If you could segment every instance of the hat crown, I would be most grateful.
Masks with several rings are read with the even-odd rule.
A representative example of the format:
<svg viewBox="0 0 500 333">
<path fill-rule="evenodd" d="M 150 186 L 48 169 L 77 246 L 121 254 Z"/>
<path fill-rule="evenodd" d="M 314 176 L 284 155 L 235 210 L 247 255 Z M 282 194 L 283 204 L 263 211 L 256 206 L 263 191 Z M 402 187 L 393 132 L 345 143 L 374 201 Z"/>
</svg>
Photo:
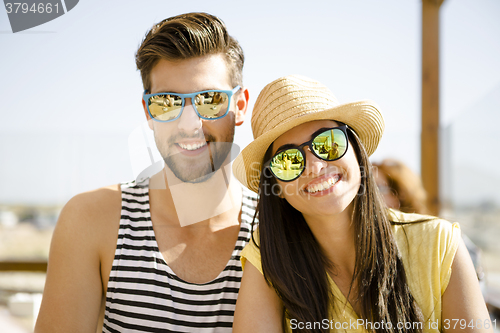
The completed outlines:
<svg viewBox="0 0 500 333">
<path fill-rule="evenodd" d="M 316 113 L 339 105 L 338 101 L 331 91 L 324 85 L 314 80 L 302 76 L 294 75 L 290 75 L 276 80 L 265 86 L 257 98 L 252 114 L 251 122 L 254 139 L 265 133 L 273 129 L 284 121 L 288 121 L 312 113 Z"/>
</svg>

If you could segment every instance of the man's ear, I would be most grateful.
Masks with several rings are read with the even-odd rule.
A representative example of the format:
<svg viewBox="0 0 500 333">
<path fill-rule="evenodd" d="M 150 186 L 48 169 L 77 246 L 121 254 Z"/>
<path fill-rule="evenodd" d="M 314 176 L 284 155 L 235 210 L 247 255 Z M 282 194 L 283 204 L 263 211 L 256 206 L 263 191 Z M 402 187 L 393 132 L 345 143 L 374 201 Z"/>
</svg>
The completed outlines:
<svg viewBox="0 0 500 333">
<path fill-rule="evenodd" d="M 152 131 L 153 129 L 153 122 L 151 118 L 147 109 L 146 104 L 143 98 L 142 100 L 141 98 L 143 107 L 148 123 L 148 127 L 149 126 Z"/>
<path fill-rule="evenodd" d="M 235 111 L 235 124 L 236 126 L 240 126 L 244 121 L 248 106 L 249 96 L 248 88 L 242 87 L 238 95 L 238 98 L 236 102 L 237 109 Z"/>
</svg>

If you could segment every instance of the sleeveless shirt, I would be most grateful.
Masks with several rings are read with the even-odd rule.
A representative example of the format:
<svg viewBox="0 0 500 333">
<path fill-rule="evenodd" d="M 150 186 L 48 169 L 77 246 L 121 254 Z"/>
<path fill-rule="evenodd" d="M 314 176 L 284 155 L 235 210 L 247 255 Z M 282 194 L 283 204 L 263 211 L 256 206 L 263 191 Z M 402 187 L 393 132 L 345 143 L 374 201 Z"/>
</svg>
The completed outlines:
<svg viewBox="0 0 500 333">
<path fill-rule="evenodd" d="M 184 281 L 175 274 L 165 261 L 158 247 L 150 216 L 148 178 L 140 183 L 133 182 L 121 184 L 122 204 L 118 239 L 106 294 L 106 302 L 103 332 L 231 332 L 236 301 L 242 276 L 240 253 L 250 239 L 251 224 L 254 214 L 256 195 L 243 188 L 241 222 L 238 237 L 230 259 L 224 269 L 217 278 L 207 283 L 199 284 Z"/>
</svg>

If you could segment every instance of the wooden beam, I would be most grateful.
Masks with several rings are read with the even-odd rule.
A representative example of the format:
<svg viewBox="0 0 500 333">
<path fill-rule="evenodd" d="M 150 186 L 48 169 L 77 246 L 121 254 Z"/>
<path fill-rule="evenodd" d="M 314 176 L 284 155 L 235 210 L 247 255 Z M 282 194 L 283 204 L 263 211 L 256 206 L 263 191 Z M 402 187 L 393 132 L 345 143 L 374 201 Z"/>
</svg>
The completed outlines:
<svg viewBox="0 0 500 333">
<path fill-rule="evenodd" d="M 15 271 L 20 272 L 18 271 L 31 272 L 47 272 L 47 261 L 0 261 L 0 272 L 4 271 Z"/>
<path fill-rule="evenodd" d="M 428 196 L 428 204 L 429 214 L 438 215 L 440 210 L 439 191 L 439 10 L 443 0 L 422 0 L 422 117 L 421 146 L 421 172 L 423 184 Z"/>
</svg>

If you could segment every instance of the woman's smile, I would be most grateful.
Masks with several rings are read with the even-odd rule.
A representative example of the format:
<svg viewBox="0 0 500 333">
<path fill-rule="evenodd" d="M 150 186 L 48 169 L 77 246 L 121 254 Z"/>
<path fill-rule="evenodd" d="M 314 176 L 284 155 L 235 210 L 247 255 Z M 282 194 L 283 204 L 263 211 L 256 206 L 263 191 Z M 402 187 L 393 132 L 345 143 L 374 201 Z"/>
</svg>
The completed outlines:
<svg viewBox="0 0 500 333">
<path fill-rule="evenodd" d="M 333 190 L 334 186 L 341 180 L 342 176 L 341 174 L 326 174 L 328 175 L 321 176 L 311 181 L 304 187 L 303 191 L 309 194 L 314 195 L 321 195 L 326 194 L 332 192 L 327 190 Z"/>
<path fill-rule="evenodd" d="M 278 181 L 282 189 L 282 197 L 296 209 L 300 211 L 308 220 L 308 216 L 329 216 L 341 213 L 350 214 L 348 209 L 358 192 L 361 180 L 359 165 L 353 149 L 347 149 L 344 156 L 334 161 L 327 161 L 317 156 L 308 148 L 304 149 L 305 157 L 304 171 L 297 179 L 289 182 Z M 319 120 L 302 124 L 281 135 L 273 144 L 275 150 L 286 144 L 300 144 L 310 139 L 315 132 L 323 128 L 338 126 L 337 122 L 330 120 Z"/>
</svg>

